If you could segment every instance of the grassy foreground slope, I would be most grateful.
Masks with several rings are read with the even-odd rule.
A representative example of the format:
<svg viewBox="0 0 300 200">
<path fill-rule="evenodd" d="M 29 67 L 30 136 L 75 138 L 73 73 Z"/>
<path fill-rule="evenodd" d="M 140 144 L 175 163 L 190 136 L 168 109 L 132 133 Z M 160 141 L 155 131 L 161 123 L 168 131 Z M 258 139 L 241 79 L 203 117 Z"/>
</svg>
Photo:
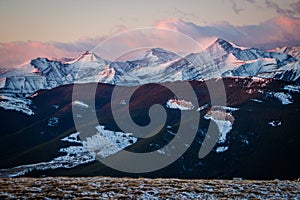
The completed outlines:
<svg viewBox="0 0 300 200">
<path fill-rule="evenodd" d="M 300 199 L 300 185 L 299 178 L 297 181 L 275 180 L 265 181 L 233 179 L 235 180 L 199 180 L 194 179 L 190 180 L 184 179 L 154 179 L 138 178 L 140 179 L 126 178 L 94 177 L 79 177 L 75 178 L 59 177 L 47 177 L 43 178 L 8 178 L 0 179 L 0 199 L 18 198 L 37 198 L 46 197 L 56 199 L 84 198 L 93 199 L 226 199 L 230 198 L 237 199 Z"/>
</svg>

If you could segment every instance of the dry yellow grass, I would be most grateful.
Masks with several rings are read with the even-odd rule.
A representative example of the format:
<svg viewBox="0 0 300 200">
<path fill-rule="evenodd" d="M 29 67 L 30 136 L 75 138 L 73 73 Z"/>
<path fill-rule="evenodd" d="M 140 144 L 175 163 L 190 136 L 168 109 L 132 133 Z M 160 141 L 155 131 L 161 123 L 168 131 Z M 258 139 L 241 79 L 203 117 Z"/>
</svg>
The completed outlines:
<svg viewBox="0 0 300 200">
<path fill-rule="evenodd" d="M 39 198 L 47 197 L 52 199 L 68 199 L 72 198 L 81 199 L 226 199 L 231 198 L 236 199 L 300 199 L 300 181 L 275 180 L 269 181 L 241 180 L 237 179 L 233 180 L 198 180 L 176 179 L 152 179 L 138 178 L 140 179 L 126 178 L 94 177 L 46 177 L 44 178 L 4 178 L 0 179 L 0 199 Z"/>
</svg>

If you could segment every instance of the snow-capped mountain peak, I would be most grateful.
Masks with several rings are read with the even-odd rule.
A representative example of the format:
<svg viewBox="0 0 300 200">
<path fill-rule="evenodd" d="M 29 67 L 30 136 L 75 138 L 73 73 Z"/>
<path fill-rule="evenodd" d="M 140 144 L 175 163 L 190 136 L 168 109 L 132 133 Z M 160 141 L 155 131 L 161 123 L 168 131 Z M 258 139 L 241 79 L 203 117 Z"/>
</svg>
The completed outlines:
<svg viewBox="0 0 300 200">
<path fill-rule="evenodd" d="M 156 65 L 165 63 L 176 59 L 180 57 L 176 54 L 170 51 L 160 48 L 153 48 L 146 51 L 145 52 L 145 53 L 130 62 L 142 63 L 146 63 L 145 62 L 151 65 Z"/>
<path fill-rule="evenodd" d="M 222 56 L 227 54 L 228 53 L 227 49 L 230 48 L 232 48 L 232 45 L 229 43 L 228 43 L 224 40 L 220 38 L 217 38 L 211 45 L 207 47 L 205 51 L 209 53 L 211 57 L 212 56 L 217 57 L 222 57 Z"/>
<path fill-rule="evenodd" d="M 153 48 L 147 50 L 142 54 L 135 59 L 124 62 L 113 62 L 110 64 L 110 68 L 114 69 L 116 73 L 115 74 L 114 83 L 121 85 L 137 85 L 143 83 L 156 82 L 160 82 L 161 79 L 168 79 L 166 71 L 169 65 L 175 61 L 180 58 L 178 55 L 170 51 L 159 48 Z"/>
<path fill-rule="evenodd" d="M 279 53 L 288 54 L 299 60 L 300 58 L 300 47 L 288 47 L 287 46 L 280 48 L 276 48 L 272 50 L 269 51 L 271 52 L 275 52 Z"/>
<path fill-rule="evenodd" d="M 254 48 L 250 48 L 240 47 L 235 44 L 231 42 L 229 42 L 221 38 L 217 38 L 209 47 L 207 47 L 206 51 L 213 59 L 215 58 L 219 58 L 226 55 L 230 53 L 234 55 L 238 60 L 243 60 L 245 61 L 259 59 L 257 58 L 264 57 L 260 55 L 264 53 L 265 52 Z"/>
<path fill-rule="evenodd" d="M 235 48 L 235 49 L 246 50 L 244 49 L 248 49 L 250 48 L 240 46 L 232 42 L 224 40 L 223 38 L 217 38 L 213 44 L 218 45 L 220 45 L 224 50 L 229 52 L 230 51 Z"/>
<path fill-rule="evenodd" d="M 239 60 L 240 60 L 246 61 L 255 60 L 259 58 L 274 58 L 278 61 L 278 65 L 284 65 L 290 62 L 293 62 L 297 60 L 297 59 L 287 53 L 266 51 L 255 48 L 248 48 L 240 47 L 221 38 L 218 38 L 217 40 L 208 47 L 207 46 L 206 52 L 210 55 L 212 59 L 219 58 L 228 54 L 231 53 Z"/>
<path fill-rule="evenodd" d="M 100 57 L 91 51 L 87 51 L 72 60 L 66 61 L 53 60 L 46 58 L 37 58 L 17 69 L 6 72 L 0 76 L 2 83 L 2 87 L 1 92 L 7 94 L 9 93 L 30 95 L 34 92 L 41 89 L 50 89 L 65 84 L 98 82 L 129 86 L 150 83 L 154 83 L 169 82 L 187 80 L 195 80 L 231 76 L 253 76 L 265 78 L 275 78 L 290 81 L 300 82 L 300 74 L 299 61 L 296 57 L 299 55 L 300 49 L 296 47 L 292 48 L 288 47 L 274 50 L 267 51 L 254 48 L 244 48 L 236 45 L 221 38 L 218 38 L 207 48 L 203 51 L 190 54 L 183 58 L 173 52 L 160 48 L 150 48 L 146 50 L 139 56 L 135 59 L 122 62 L 110 62 Z"/>
<path fill-rule="evenodd" d="M 101 63 L 105 60 L 94 53 L 95 52 L 90 51 L 86 51 L 86 52 L 80 55 L 76 58 L 73 60 L 66 62 L 64 63 L 68 64 L 72 64 L 76 62 L 97 62 Z"/>
</svg>

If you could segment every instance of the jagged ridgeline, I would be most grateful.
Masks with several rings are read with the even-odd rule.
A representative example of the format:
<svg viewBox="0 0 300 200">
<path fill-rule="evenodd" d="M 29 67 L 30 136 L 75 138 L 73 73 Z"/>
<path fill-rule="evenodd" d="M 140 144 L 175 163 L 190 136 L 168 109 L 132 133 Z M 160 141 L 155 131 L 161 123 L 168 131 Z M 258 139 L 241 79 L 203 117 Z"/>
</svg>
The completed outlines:
<svg viewBox="0 0 300 200">
<path fill-rule="evenodd" d="M 288 47 L 266 51 L 253 48 L 240 47 L 233 44 L 222 39 L 218 39 L 202 52 L 195 52 L 182 58 L 172 52 L 160 48 L 156 48 L 148 50 L 143 54 L 132 60 L 124 62 L 111 62 L 96 55 L 95 53 L 88 51 L 81 55 L 75 59 L 50 60 L 46 58 L 37 58 L 16 68 L 15 70 L 5 71 L 1 74 L 3 87 L 0 93 L 19 94 L 29 95 L 41 89 L 49 89 L 76 82 L 84 83 L 95 82 L 95 81 L 117 85 L 125 85 L 130 86 L 151 83 L 169 82 L 187 80 L 199 80 L 220 77 L 230 77 L 234 76 L 243 77 L 249 77 L 274 78 L 287 81 L 300 82 L 299 47 Z"/>
</svg>

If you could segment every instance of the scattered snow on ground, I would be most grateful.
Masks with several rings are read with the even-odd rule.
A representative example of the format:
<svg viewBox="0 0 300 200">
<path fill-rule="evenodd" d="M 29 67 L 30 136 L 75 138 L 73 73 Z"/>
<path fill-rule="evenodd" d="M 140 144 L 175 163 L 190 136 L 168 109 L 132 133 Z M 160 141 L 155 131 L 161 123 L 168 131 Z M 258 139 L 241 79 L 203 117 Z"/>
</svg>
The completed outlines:
<svg viewBox="0 0 300 200">
<path fill-rule="evenodd" d="M 240 109 L 238 108 L 231 107 L 225 106 L 224 106 L 216 105 L 218 106 L 214 106 L 213 109 L 215 109 L 216 111 L 216 109 L 220 110 L 229 111 L 236 111 Z"/>
<path fill-rule="evenodd" d="M 209 199 L 207 200 L 221 199 L 299 199 L 299 181 L 279 180 L 246 180 L 239 178 L 233 178 L 233 180 L 211 179 L 182 179 L 158 178 L 154 179 L 144 178 L 123 178 L 101 177 L 43 177 L 38 179 L 34 178 L 22 178 L 13 179 L 0 179 L 0 187 L 2 187 L 1 196 L 4 199 L 95 199 L 177 199 Z M 19 191 L 26 191 L 25 193 Z"/>
<path fill-rule="evenodd" d="M 292 91 L 293 92 L 300 92 L 300 85 L 295 86 L 297 85 L 286 85 L 285 87 L 284 85 L 284 89 L 290 92 Z"/>
<path fill-rule="evenodd" d="M 51 117 L 48 121 L 48 126 L 49 126 L 53 127 L 58 125 L 59 119 L 56 117 Z"/>
<path fill-rule="evenodd" d="M 242 142 L 247 145 L 249 144 L 249 141 L 246 139 L 242 139 Z"/>
<path fill-rule="evenodd" d="M 86 150 L 83 146 L 71 146 L 69 147 L 60 149 L 59 152 L 64 153 L 65 153 L 65 155 L 54 158 L 52 161 L 48 162 L 42 162 L 34 164 L 23 165 L 8 169 L 0 169 L 0 177 L 15 177 L 23 175 L 33 170 L 45 170 L 49 169 L 66 168 L 71 168 L 94 161 L 95 159 L 95 155 Z M 76 138 L 78 133 L 74 133 L 69 136 L 62 139 L 61 140 L 61 141 L 65 141 L 73 143 L 80 143 L 80 141 Z"/>
<path fill-rule="evenodd" d="M 278 120 L 274 120 L 268 123 L 268 124 L 272 126 L 272 127 L 279 126 L 282 124 L 281 121 Z"/>
<path fill-rule="evenodd" d="M 223 146 L 225 147 L 218 147 L 216 150 L 217 154 L 218 153 L 224 152 L 228 150 L 228 146 Z"/>
<path fill-rule="evenodd" d="M 161 154 L 166 154 L 165 151 L 164 151 L 160 149 L 158 149 L 157 152 Z"/>
<path fill-rule="evenodd" d="M 84 108 L 88 108 L 89 106 L 89 105 L 81 101 L 79 101 L 75 100 L 74 102 L 73 100 L 73 105 L 80 106 L 78 107 Z"/>
<path fill-rule="evenodd" d="M 209 104 L 205 104 L 201 106 L 195 111 L 201 111 L 209 107 Z"/>
<path fill-rule="evenodd" d="M 165 155 L 170 156 L 172 155 L 172 151 L 176 148 L 172 143 L 170 146 L 165 146 L 163 149 L 160 145 L 156 144 L 151 144 L 152 147 L 153 145 L 157 148 L 160 148 L 156 151 L 159 153 Z M 170 132 L 172 131 L 167 131 L 172 135 L 176 135 L 177 134 Z M 185 146 L 189 147 L 188 144 L 185 144 Z"/>
<path fill-rule="evenodd" d="M 72 168 L 77 166 L 83 164 L 91 162 L 95 160 L 95 156 L 88 152 L 84 147 L 80 146 L 71 146 L 69 147 L 60 149 L 59 153 L 60 152 L 66 153 L 66 155 L 55 158 L 52 161 L 48 162 L 42 162 L 34 164 L 23 165 L 9 169 L 1 169 L 0 172 L 0 176 L 9 177 L 15 177 L 23 175 L 33 170 L 45 170 L 49 169 L 66 168 Z"/>
<path fill-rule="evenodd" d="M 23 112 L 25 114 L 30 115 L 34 115 L 34 112 L 30 109 L 29 105 L 31 104 L 31 100 L 25 99 L 24 98 L 10 97 L 2 95 L 0 97 L 0 107 L 4 108 L 6 110 L 14 110 Z"/>
<path fill-rule="evenodd" d="M 232 129 L 232 123 L 230 121 L 224 120 L 220 120 L 216 119 L 213 117 L 209 115 L 205 115 L 204 118 L 212 120 L 215 122 L 218 128 L 220 135 L 218 141 L 218 143 L 224 143 L 226 140 L 227 133 Z"/>
<path fill-rule="evenodd" d="M 55 158 L 51 161 L 47 162 L 42 162 L 34 164 L 23 165 L 8 169 L 0 169 L 0 177 L 15 177 L 23 175 L 33 170 L 42 170 L 62 168 L 73 168 L 80 165 L 95 161 L 96 157 L 96 152 L 93 150 L 98 150 L 97 155 L 102 157 L 106 157 L 111 155 L 119 151 L 136 142 L 137 138 L 132 137 L 129 133 L 116 132 L 104 129 L 104 126 L 97 126 L 97 134 L 90 138 L 87 138 L 87 141 L 81 142 L 79 138 L 80 132 L 73 133 L 68 136 L 61 139 L 61 141 L 71 143 L 77 143 L 78 145 L 68 147 L 59 149 L 59 152 L 64 154 L 66 154 Z"/>
<path fill-rule="evenodd" d="M 255 102 L 262 103 L 264 101 L 257 99 L 250 99 L 250 100 Z"/>
<path fill-rule="evenodd" d="M 52 105 L 53 108 L 58 109 L 60 107 L 57 105 Z"/>
<path fill-rule="evenodd" d="M 73 133 L 66 137 L 60 140 L 63 141 L 71 143 L 77 143 L 81 144 L 81 141 L 79 139 L 79 134 L 81 133 L 78 132 L 74 133 Z"/>
<path fill-rule="evenodd" d="M 168 100 L 166 107 L 167 106 L 169 108 L 173 109 L 188 110 L 192 110 L 194 108 L 194 104 L 193 106 L 192 102 L 187 101 L 183 100 L 172 99 Z"/>
<path fill-rule="evenodd" d="M 126 105 L 126 101 L 125 100 L 121 100 L 120 103 L 122 105 Z"/>
<path fill-rule="evenodd" d="M 133 137 L 131 133 L 116 132 L 104 129 L 104 126 L 98 126 L 95 128 L 99 131 L 96 134 L 90 137 L 87 137 L 85 141 L 83 141 L 83 146 L 91 152 L 95 152 L 99 157 L 104 158 L 114 154 L 127 147 L 131 145 L 137 141 L 137 138 Z"/>
<path fill-rule="evenodd" d="M 247 136 L 243 135 L 240 135 L 240 141 L 245 145 L 249 145 L 249 141 Z"/>
<path fill-rule="evenodd" d="M 169 130 L 167 130 L 168 133 L 172 135 L 176 135 L 177 134 Z"/>
<path fill-rule="evenodd" d="M 292 100 L 292 96 L 289 94 L 288 94 L 281 92 L 276 92 L 278 93 L 274 93 L 274 97 L 278 99 L 283 105 L 291 104 L 293 102 Z"/>
</svg>

